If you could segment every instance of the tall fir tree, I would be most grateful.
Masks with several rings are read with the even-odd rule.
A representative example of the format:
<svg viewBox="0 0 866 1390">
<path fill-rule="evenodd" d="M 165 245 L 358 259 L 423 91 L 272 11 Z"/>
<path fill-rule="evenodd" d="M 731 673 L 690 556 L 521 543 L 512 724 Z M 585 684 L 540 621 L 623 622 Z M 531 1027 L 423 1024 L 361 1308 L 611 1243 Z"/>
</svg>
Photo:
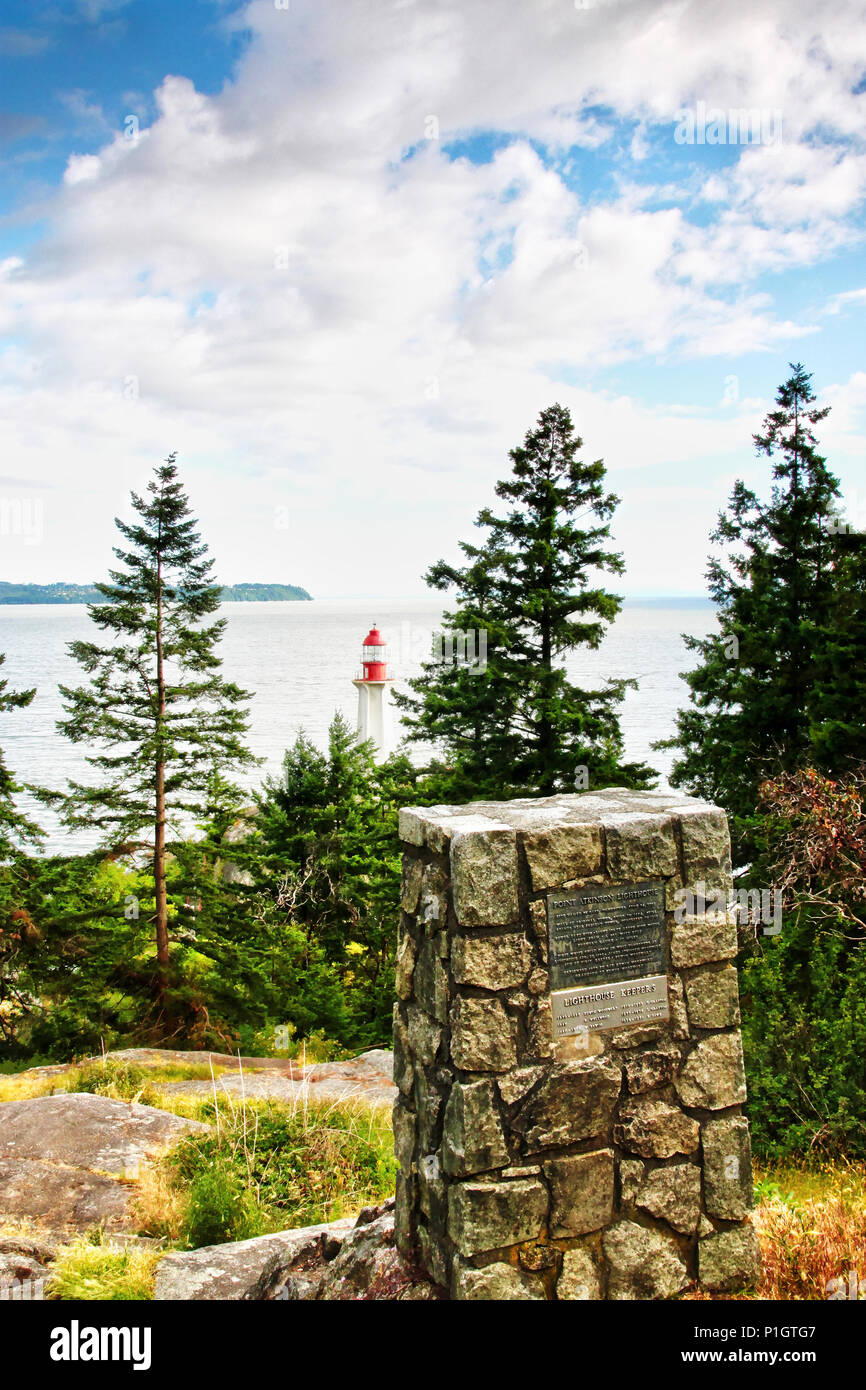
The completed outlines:
<svg viewBox="0 0 866 1390">
<path fill-rule="evenodd" d="M 623 558 L 610 549 L 609 523 L 619 499 L 604 489 L 604 461 L 584 462 L 578 457 L 582 444 L 567 409 L 557 403 L 543 411 L 521 446 L 511 450 L 512 477 L 496 484 L 496 495 L 510 506 L 502 516 L 483 508 L 475 524 L 488 533 L 482 545 L 460 544 L 468 564 L 462 567 L 438 561 L 425 578 L 432 588 L 457 591 L 457 607 L 445 617 L 445 635 L 457 651 L 463 633 L 474 634 L 476 657 L 486 634 L 486 662 L 432 659 L 406 693 L 394 693 L 410 740 L 439 744 L 447 764 L 447 774 L 434 779 L 439 790 L 457 800 L 476 795 L 552 792 L 608 784 L 645 787 L 654 775 L 644 764 L 624 764 L 618 709 L 630 679 L 608 679 L 600 689 L 585 689 L 568 681 L 563 659 L 578 648 L 596 649 L 623 600 L 599 585 L 599 573 L 623 574 Z"/>
<path fill-rule="evenodd" d="M 707 573 L 710 593 L 718 608 L 719 633 L 706 638 L 684 637 L 687 647 L 700 654 L 700 664 L 684 676 L 690 688 L 690 706 L 678 714 L 676 737 L 658 745 L 680 750 L 670 780 L 719 804 L 729 813 L 738 859 L 747 859 L 754 851 L 753 825 L 760 782 L 814 758 L 816 726 L 822 719 L 815 699 L 822 671 L 827 673 L 828 639 L 835 626 L 844 580 L 836 567 L 839 551 L 829 522 L 838 509 L 839 485 L 818 450 L 814 427 L 828 415 L 828 408 L 815 408 L 810 376 L 800 364 L 791 364 L 792 375 L 777 389 L 776 409 L 767 415 L 763 432 L 754 436 L 755 449 L 772 461 L 772 489 L 767 503 L 739 479 L 710 539 L 727 552 L 710 558 Z"/>
<path fill-rule="evenodd" d="M 127 547 L 113 549 L 123 568 L 110 571 L 110 582 L 96 585 L 104 600 L 89 607 L 90 620 L 113 639 L 106 644 L 82 640 L 70 643 L 70 652 L 90 679 L 85 687 L 61 687 L 67 717 L 57 725 L 70 740 L 104 750 L 87 754 L 86 760 L 100 776 L 91 784 L 71 782 L 60 806 L 70 827 L 99 827 L 109 848 L 147 846 L 153 874 L 157 987 L 164 992 L 170 960 L 170 907 L 166 873 L 167 834 L 184 830 L 190 816 L 205 814 L 213 776 L 230 773 L 255 760 L 245 745 L 248 693 L 222 676 L 218 648 L 226 620 L 207 621 L 219 609 L 221 588 L 211 577 L 214 564 L 200 538 L 172 455 L 155 470 L 146 499 L 133 492 L 131 502 L 138 519 L 130 523 L 115 519 Z"/>
</svg>

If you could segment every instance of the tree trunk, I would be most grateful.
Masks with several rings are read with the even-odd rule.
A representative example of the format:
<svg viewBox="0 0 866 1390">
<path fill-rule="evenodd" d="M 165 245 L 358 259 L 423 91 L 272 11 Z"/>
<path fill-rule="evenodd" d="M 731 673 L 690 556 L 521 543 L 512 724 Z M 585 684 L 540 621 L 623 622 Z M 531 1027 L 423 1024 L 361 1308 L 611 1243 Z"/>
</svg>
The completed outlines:
<svg viewBox="0 0 866 1390">
<path fill-rule="evenodd" d="M 158 985 L 160 995 L 165 991 L 169 961 L 168 915 L 165 869 L 165 755 L 162 741 L 166 708 L 163 648 L 161 562 L 158 562 L 157 573 L 157 722 L 156 805 L 154 852 L 154 867 Z"/>
<path fill-rule="evenodd" d="M 549 553 L 542 572 L 542 582 L 544 597 L 540 619 L 541 653 L 541 665 L 542 669 L 541 688 L 545 706 L 551 695 L 553 659 L 552 646 L 552 617 L 550 609 L 550 596 L 553 586 L 553 566 Z M 555 749 L 555 732 L 549 712 L 545 709 L 540 720 L 538 730 L 539 766 L 538 790 L 546 795 L 554 792 L 556 780 L 552 772 Z M 548 513 L 545 517 L 548 547 L 552 548 L 556 518 L 553 509 L 552 502 L 548 499 Z"/>
</svg>

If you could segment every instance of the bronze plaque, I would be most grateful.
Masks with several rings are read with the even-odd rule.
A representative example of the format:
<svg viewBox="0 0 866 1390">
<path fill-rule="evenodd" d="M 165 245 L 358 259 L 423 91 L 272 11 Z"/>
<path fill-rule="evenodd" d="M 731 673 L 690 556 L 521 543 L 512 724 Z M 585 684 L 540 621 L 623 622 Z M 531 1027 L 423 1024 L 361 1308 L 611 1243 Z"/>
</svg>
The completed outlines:
<svg viewBox="0 0 866 1390">
<path fill-rule="evenodd" d="M 666 974 L 600 985 L 555 991 L 551 994 L 554 1037 L 569 1036 L 667 1020 L 669 1016 Z"/>
<path fill-rule="evenodd" d="M 627 980 L 665 973 L 664 884 L 658 880 L 638 884 L 613 886 L 589 885 L 585 888 L 548 895 L 547 908 L 550 985 L 552 990 Z"/>
<path fill-rule="evenodd" d="M 580 889 L 548 895 L 547 903 L 549 970 L 555 1036 L 563 1036 L 590 1030 L 595 1031 L 668 1018 L 664 907 L 664 883 L 657 881 L 613 886 L 589 885 Z"/>
</svg>

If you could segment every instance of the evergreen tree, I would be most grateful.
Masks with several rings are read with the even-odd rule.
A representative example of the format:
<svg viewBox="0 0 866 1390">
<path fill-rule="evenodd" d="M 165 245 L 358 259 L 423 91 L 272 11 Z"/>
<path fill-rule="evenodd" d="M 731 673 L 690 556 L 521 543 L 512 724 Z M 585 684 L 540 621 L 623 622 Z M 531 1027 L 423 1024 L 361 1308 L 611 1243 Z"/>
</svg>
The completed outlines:
<svg viewBox="0 0 866 1390">
<path fill-rule="evenodd" d="M 710 539 L 726 548 L 727 556 L 709 559 L 709 591 L 718 608 L 719 634 L 704 638 L 684 637 L 687 646 L 700 654 L 700 664 L 685 676 L 690 688 L 690 707 L 679 712 L 676 737 L 658 745 L 680 749 L 682 756 L 675 762 L 670 781 L 725 807 L 731 821 L 735 850 L 743 858 L 753 853 L 758 786 L 763 780 L 813 760 L 817 682 L 826 665 L 827 640 L 839 602 L 840 580 L 834 568 L 837 550 L 828 522 L 838 507 L 839 485 L 818 451 L 814 428 L 829 411 L 815 408 L 810 376 L 800 364 L 791 364 L 792 375 L 777 390 L 776 409 L 767 415 L 763 432 L 753 436 L 757 450 L 772 460 L 773 486 L 767 503 L 739 479 Z"/>
<path fill-rule="evenodd" d="M 379 1045 L 389 1036 L 400 891 L 400 848 L 396 822 L 399 807 L 415 799 L 414 772 L 407 758 L 396 755 L 377 766 L 370 741 L 362 743 L 339 712 L 331 722 L 327 755 L 319 751 L 302 732 L 285 756 L 281 778 L 267 778 L 259 800 L 258 835 L 250 861 L 258 884 L 268 888 L 282 917 L 304 932 L 312 950 L 319 951 L 339 973 L 344 993 L 347 1020 L 337 1036 L 348 1045 Z"/>
<path fill-rule="evenodd" d="M 91 620 L 113 639 L 107 644 L 84 640 L 70 643 L 70 651 L 89 678 L 89 684 L 75 689 L 61 686 L 67 717 L 57 726 L 72 741 L 102 748 L 85 759 L 101 776 L 91 785 L 71 781 L 61 806 L 68 825 L 101 828 L 108 846 L 146 847 L 152 867 L 157 977 L 160 992 L 164 991 L 169 963 L 169 899 L 166 877 L 167 833 L 182 832 L 189 816 L 204 813 L 213 776 L 255 761 L 242 741 L 248 725 L 247 692 L 222 677 L 218 647 L 226 620 L 207 621 L 220 607 L 220 587 L 212 578 L 213 563 L 197 532 L 172 454 L 155 472 L 146 500 L 132 492 L 132 505 L 138 519 L 130 523 L 115 519 L 127 547 L 113 550 L 123 568 L 110 571 L 110 582 L 96 585 L 104 601 L 89 606 Z"/>
<path fill-rule="evenodd" d="M 12 1017 L 28 999 L 26 967 L 29 956 L 41 940 L 41 932 L 32 914 L 33 903 L 29 894 L 26 869 L 28 849 L 41 842 L 42 830 L 17 807 L 15 797 L 21 789 L 0 751 L 0 1049 L 10 1035 Z M 8 689 L 8 681 L 0 678 L 0 713 L 28 706 L 34 698 L 35 688 L 18 692 Z M 0 668 L 6 662 L 5 654 L 0 654 Z"/>
<path fill-rule="evenodd" d="M 601 459 L 587 464 L 577 457 L 582 445 L 567 409 L 557 404 L 543 411 L 522 445 L 510 451 L 512 478 L 496 483 L 496 495 L 511 506 L 502 516 L 483 508 L 475 524 L 488 532 L 482 545 L 460 544 L 467 563 L 463 568 L 439 561 L 425 577 L 431 588 L 457 591 L 457 608 L 446 615 L 446 637 L 456 651 L 462 633 L 473 633 L 476 656 L 486 633 L 486 670 L 483 662 L 430 660 L 407 694 L 395 693 L 410 739 L 440 744 L 450 768 L 445 786 L 440 776 L 437 786 L 455 798 L 481 794 L 545 793 L 603 784 L 646 786 L 654 774 L 645 765 L 621 764 L 623 747 L 617 709 L 631 680 L 609 678 L 601 689 L 587 690 L 569 682 L 561 659 L 578 648 L 596 649 L 623 600 L 598 585 L 598 572 L 623 573 L 623 559 L 609 548 L 609 522 L 619 499 L 604 490 L 605 467 Z"/>
<path fill-rule="evenodd" d="M 833 571 L 835 594 L 831 621 L 827 624 L 824 643 L 816 661 L 815 683 L 810 704 L 810 739 L 814 749 L 814 760 L 820 768 L 841 774 L 866 760 L 866 721 L 864 717 L 863 670 L 866 659 L 866 534 L 851 529 L 842 518 L 831 518 L 831 534 L 834 539 Z"/>
<path fill-rule="evenodd" d="M 15 795 L 22 790 L 7 767 L 2 752 L 0 752 L 0 865 L 8 864 L 25 846 L 38 844 L 44 834 L 39 827 L 16 807 Z M 0 712 L 4 713 L 13 709 L 28 707 L 36 694 L 35 688 L 18 692 L 9 690 L 7 679 L 0 679 Z M 5 653 L 0 653 L 0 668 L 6 663 Z"/>
</svg>

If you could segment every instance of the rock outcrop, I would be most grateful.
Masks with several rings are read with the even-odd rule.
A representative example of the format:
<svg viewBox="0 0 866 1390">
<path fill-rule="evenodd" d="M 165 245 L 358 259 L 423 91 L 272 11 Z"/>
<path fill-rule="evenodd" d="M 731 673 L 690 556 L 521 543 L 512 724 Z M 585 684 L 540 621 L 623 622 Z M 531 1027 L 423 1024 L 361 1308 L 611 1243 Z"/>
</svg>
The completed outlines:
<svg viewBox="0 0 866 1390">
<path fill-rule="evenodd" d="M 131 1230 L 131 1180 L 137 1176 L 143 1163 L 173 1147 L 186 1133 L 208 1133 L 209 1126 L 150 1107 L 86 1093 L 69 1093 L 4 1103 L 0 1108 L 0 1212 L 7 1217 L 26 1218 L 52 1230 L 86 1231 L 98 1225 L 108 1231 Z"/>
<path fill-rule="evenodd" d="M 397 1090 L 393 1082 L 393 1052 L 376 1048 L 348 1061 L 309 1064 L 305 1067 L 283 1061 L 281 1070 L 273 1067 L 260 1071 L 250 1071 L 243 1064 L 243 1074 L 238 1070 L 226 1072 L 216 1077 L 217 1090 L 236 1099 L 244 1096 L 248 1099 L 270 1099 L 286 1102 L 323 1099 L 329 1101 L 356 1100 L 362 1104 L 391 1105 Z M 160 1084 L 160 1090 L 170 1094 L 211 1095 L 213 1083 L 205 1079 Z M 198 1056 L 206 1062 L 208 1054 L 204 1053 Z M 269 1063 L 275 1059 L 252 1059 Z"/>
<path fill-rule="evenodd" d="M 365 1209 L 358 1217 L 192 1251 L 171 1253 L 163 1258 L 157 1272 L 155 1298 L 159 1300 L 364 1301 L 427 1300 L 442 1296 L 424 1275 L 401 1257 L 395 1246 L 393 1198 L 378 1207 Z"/>
</svg>

